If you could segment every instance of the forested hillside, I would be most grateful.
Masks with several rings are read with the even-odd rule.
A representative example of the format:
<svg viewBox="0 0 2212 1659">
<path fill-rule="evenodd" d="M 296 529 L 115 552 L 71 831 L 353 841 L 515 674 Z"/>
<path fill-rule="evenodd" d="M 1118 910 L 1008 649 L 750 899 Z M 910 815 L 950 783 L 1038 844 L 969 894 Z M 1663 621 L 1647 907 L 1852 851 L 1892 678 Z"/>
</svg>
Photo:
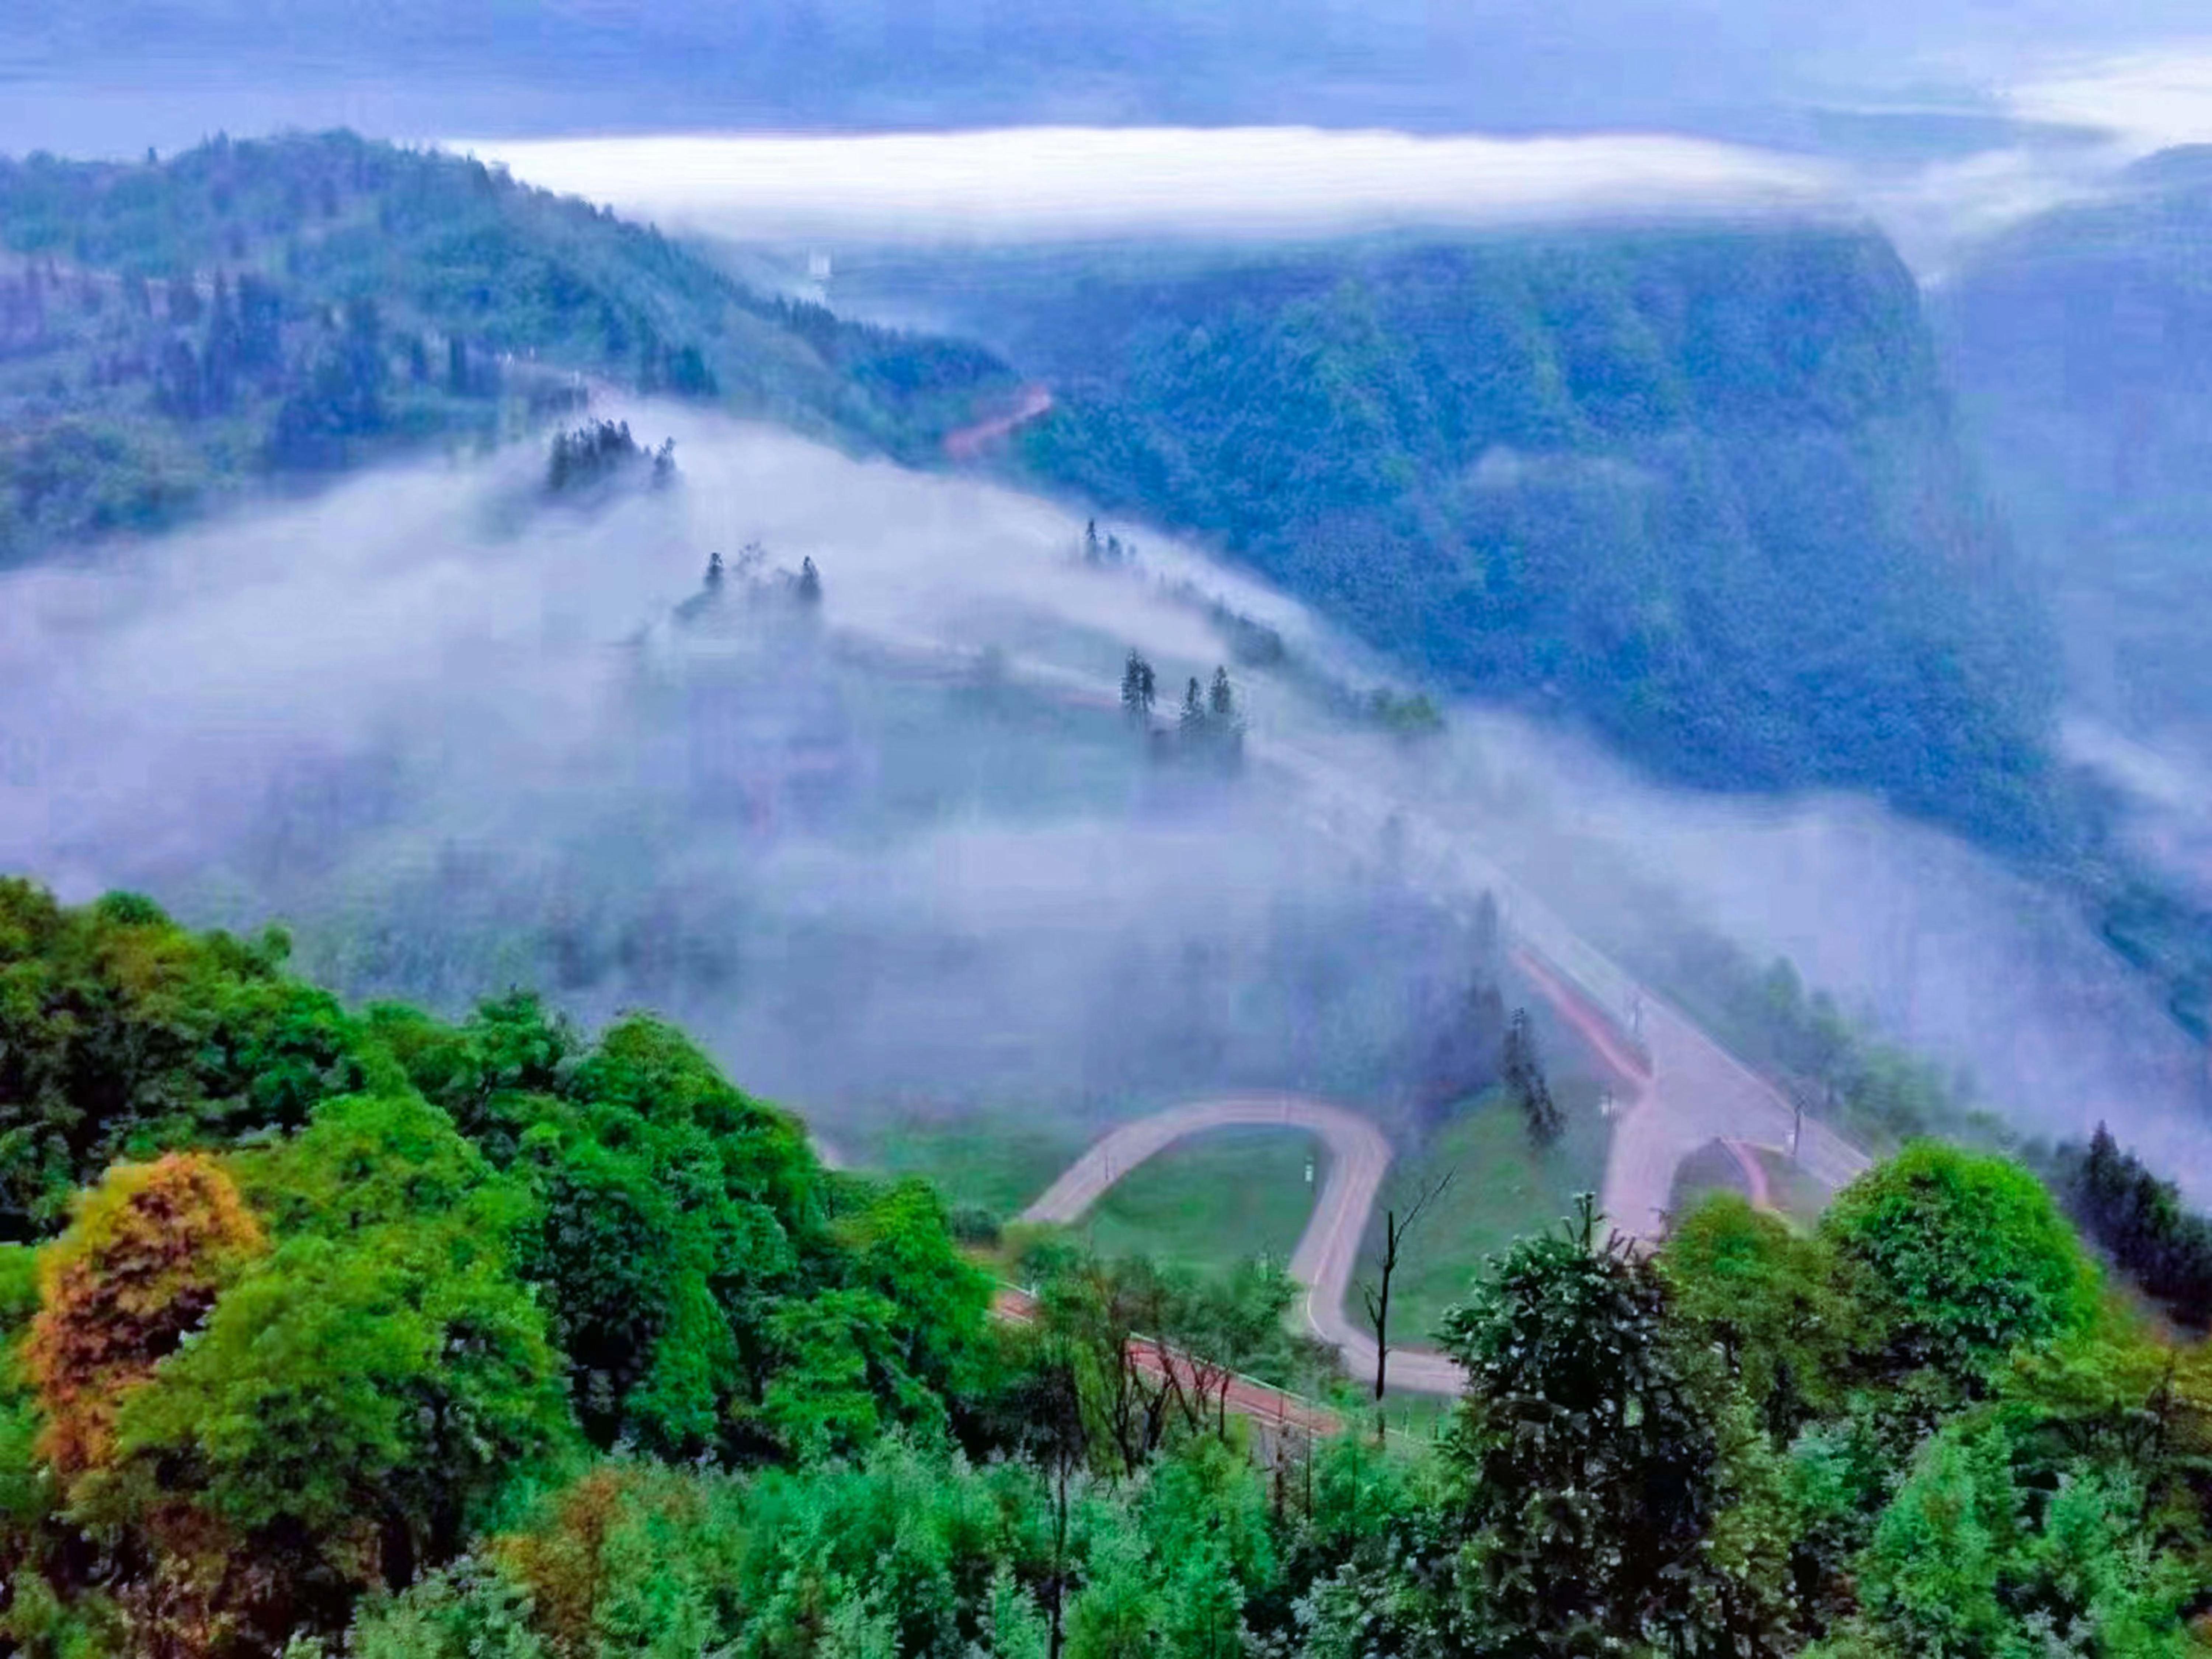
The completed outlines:
<svg viewBox="0 0 2212 1659">
<path fill-rule="evenodd" d="M 858 263 L 841 296 L 893 295 L 956 322 L 1053 384 L 1059 407 L 1024 434 L 1027 468 L 1110 507 L 1203 534 L 1461 690 L 1529 701 L 1589 720 L 1647 765 L 1709 786 L 1765 788 L 1828 783 L 1874 789 L 1912 811 L 2017 844 L 2040 835 L 2042 746 L 2052 682 L 2033 618 L 1955 445 L 1911 276 L 1878 237 L 1838 230 L 1778 226 L 1462 239 L 1449 244 L 1345 244 L 1310 252 L 1113 252 Z"/>
<path fill-rule="evenodd" d="M 2136 165 L 2106 198 L 2034 217 L 1983 249 L 1936 294 L 1936 311 L 1981 463 L 2017 525 L 2021 546 L 2057 596 L 2072 654 L 2077 696 L 2135 732 L 2187 738 L 2200 756 L 2212 753 L 2212 666 L 2203 650 L 2203 621 L 2212 592 L 2212 148 L 2168 152 Z"/>
<path fill-rule="evenodd" d="M 823 1170 L 793 1118 L 733 1087 L 681 1032 L 641 1013 L 588 1037 L 523 994 L 449 1024 L 398 1005 L 349 1009 L 287 974 L 283 936 L 191 935 L 129 894 L 68 909 L 28 883 L 0 881 L 0 1644 L 27 1656 L 353 1654 L 382 1659 L 728 1654 L 810 1659 L 1231 1659 L 1231 1656 L 1972 1655 L 2187 1656 L 2211 1604 L 2212 1365 L 2112 1297 L 2043 1188 L 2018 1167 L 1923 1142 L 1863 1176 L 1809 1233 L 1723 1197 L 1693 1212 L 1655 1258 L 1625 1252 L 1588 1210 L 1492 1259 L 1437 1333 L 1468 1377 L 1440 1439 L 1379 1443 L 1349 1391 L 1337 1437 L 1269 1442 L 1224 1407 L 1226 1367 L 1296 1376 L 1288 1281 L 1261 1263 L 1214 1281 L 962 1220 L 958 1231 L 1041 1287 L 1033 1317 L 993 1323 L 990 1283 L 928 1187 Z M 1161 1336 L 1200 1364 L 1147 1369 Z"/>
<path fill-rule="evenodd" d="M 1007 376 L 983 351 L 844 324 L 821 309 L 761 297 L 658 235 L 579 203 L 526 188 L 473 161 L 333 134 L 206 145 L 168 160 L 127 165 L 0 160 L 0 565 L 107 532 L 160 528 L 252 482 L 295 479 L 427 443 L 479 443 L 575 406 L 580 374 L 641 390 L 709 400 L 835 441 L 910 457 L 925 454 Z"/>
</svg>

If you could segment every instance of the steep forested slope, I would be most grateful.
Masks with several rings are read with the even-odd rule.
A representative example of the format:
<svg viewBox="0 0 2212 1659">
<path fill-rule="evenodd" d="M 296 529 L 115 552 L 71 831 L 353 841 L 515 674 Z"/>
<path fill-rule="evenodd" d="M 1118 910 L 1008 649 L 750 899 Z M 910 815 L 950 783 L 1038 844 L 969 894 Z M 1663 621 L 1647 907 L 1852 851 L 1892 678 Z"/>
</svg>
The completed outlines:
<svg viewBox="0 0 2212 1659">
<path fill-rule="evenodd" d="M 1957 450 L 1911 276 L 1878 238 L 1838 229 L 1776 227 L 1584 233 L 1206 256 L 1154 251 L 863 266 L 852 289 L 933 307 L 1053 383 L 1060 407 L 1026 434 L 1026 466 L 1107 505 L 1203 533 L 1462 690 L 1544 700 L 1588 719 L 1641 758 L 1680 777 L 1727 787 L 1858 786 L 1999 841 L 2034 837 L 2048 690 L 2032 620 Z"/>
<path fill-rule="evenodd" d="M 250 477 L 325 471 L 438 437 L 486 440 L 574 398 L 574 374 L 725 404 L 825 437 L 908 455 L 923 453 L 1006 374 L 984 352 L 843 324 L 820 309 L 762 298 L 656 234 L 585 205 L 526 188 L 472 161 L 333 135 L 252 143 L 217 141 L 165 162 L 125 165 L 0 161 L 0 564 L 91 534 L 167 524 Z"/>
<path fill-rule="evenodd" d="M 2034 218 L 1984 249 L 1937 294 L 1934 307 L 1979 460 L 2016 525 L 2022 549 L 2052 588 L 2068 635 L 2077 694 L 2102 713 L 2141 732 L 2193 732 L 2212 751 L 2212 665 L 2203 647 L 2203 615 L 2212 599 L 2212 149 L 2172 151 L 2133 167 L 2108 198 Z"/>
</svg>

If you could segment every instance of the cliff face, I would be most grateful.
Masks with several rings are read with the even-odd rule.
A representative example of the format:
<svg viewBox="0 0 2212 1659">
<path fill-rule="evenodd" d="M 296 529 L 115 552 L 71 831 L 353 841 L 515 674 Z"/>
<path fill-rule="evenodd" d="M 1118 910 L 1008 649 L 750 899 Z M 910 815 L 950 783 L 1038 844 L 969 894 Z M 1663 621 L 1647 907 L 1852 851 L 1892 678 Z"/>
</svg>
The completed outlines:
<svg viewBox="0 0 2212 1659">
<path fill-rule="evenodd" d="M 2002 839 L 2029 834 L 2049 696 L 2036 628 L 1960 451 L 1913 281 L 1883 240 L 1858 232 L 1807 226 L 1587 232 L 1203 255 L 1188 250 L 912 261 L 865 279 L 980 336 L 1054 387 L 1057 409 L 1024 435 L 1030 472 L 1115 508 L 1204 535 L 1461 690 L 1559 706 L 1664 772 L 1708 785 L 1765 788 L 1830 783 L 1874 788 L 1910 809 Z"/>
<path fill-rule="evenodd" d="M 2039 216 L 1984 250 L 1934 300 L 1934 314 L 1977 458 L 2016 528 L 2022 550 L 2053 594 L 2066 641 L 2075 693 L 2094 711 L 2138 733 L 2179 741 L 2212 757 L 2212 664 L 2203 649 L 2203 618 L 2212 603 L 2212 148 L 2170 151 L 2136 166 L 2107 198 Z"/>
</svg>

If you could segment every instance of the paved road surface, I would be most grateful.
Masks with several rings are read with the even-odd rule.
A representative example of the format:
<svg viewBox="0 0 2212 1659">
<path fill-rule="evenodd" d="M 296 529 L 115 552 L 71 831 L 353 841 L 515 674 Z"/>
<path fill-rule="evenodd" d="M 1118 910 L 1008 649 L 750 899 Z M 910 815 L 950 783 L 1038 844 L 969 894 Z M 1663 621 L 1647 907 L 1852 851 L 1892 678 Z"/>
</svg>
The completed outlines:
<svg viewBox="0 0 2212 1659">
<path fill-rule="evenodd" d="M 1654 1086 L 1616 1118 L 1601 1204 L 1620 1230 L 1650 1239 L 1661 1231 L 1676 1170 L 1685 1158 L 1712 1140 L 1741 1140 L 1788 1148 L 1796 1115 L 1778 1091 L 1729 1054 L 1679 1012 L 1656 998 L 1645 1000 L 1642 1024 L 1653 1064 Z M 1807 1119 L 1798 1149 L 1799 1162 L 1808 1173 L 1830 1188 L 1841 1188 L 1869 1165 L 1872 1159 L 1820 1123 Z"/>
<path fill-rule="evenodd" d="M 1289 1264 L 1289 1273 L 1306 1288 L 1301 1312 L 1307 1328 L 1337 1348 L 1352 1377 L 1372 1379 L 1376 1345 L 1349 1316 L 1345 1309 L 1367 1222 L 1393 1153 L 1388 1139 L 1372 1122 L 1340 1106 L 1291 1094 L 1255 1094 L 1204 1100 L 1147 1116 L 1112 1131 L 1092 1146 L 1023 1213 L 1027 1221 L 1071 1223 L 1085 1213 L 1111 1185 L 1164 1148 L 1192 1135 L 1231 1127 L 1274 1126 L 1304 1128 L 1321 1137 L 1331 1155 L 1319 1195 Z M 1441 1353 L 1392 1346 L 1389 1380 L 1408 1390 L 1456 1395 L 1463 1382 L 1459 1366 Z"/>
</svg>

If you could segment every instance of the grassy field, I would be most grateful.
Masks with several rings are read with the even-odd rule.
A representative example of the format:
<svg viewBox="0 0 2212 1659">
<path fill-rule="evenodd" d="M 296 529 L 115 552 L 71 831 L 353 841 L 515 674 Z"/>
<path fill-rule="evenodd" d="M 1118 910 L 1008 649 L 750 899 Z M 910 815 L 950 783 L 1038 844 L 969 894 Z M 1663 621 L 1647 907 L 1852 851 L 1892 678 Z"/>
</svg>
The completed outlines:
<svg viewBox="0 0 2212 1659">
<path fill-rule="evenodd" d="M 852 1147 L 854 1154 L 870 1167 L 892 1173 L 925 1175 L 955 1205 L 977 1205 L 1009 1219 L 1036 1198 L 1079 1155 L 1087 1141 L 1079 1129 L 1063 1123 L 1024 1124 L 1010 1120 L 963 1120 L 954 1122 L 915 1121 L 894 1124 Z"/>
<path fill-rule="evenodd" d="M 1393 1285 L 1391 1324 L 1394 1343 L 1425 1345 L 1445 1309 L 1462 1298 L 1484 1260 L 1521 1236 L 1550 1228 L 1571 1211 L 1576 1194 L 1600 1188 L 1610 1127 L 1598 1114 L 1597 1085 L 1565 1078 L 1553 1086 L 1569 1127 L 1559 1144 L 1541 1153 L 1530 1146 L 1518 1115 L 1498 1092 L 1485 1096 L 1449 1122 L 1419 1155 L 1400 1158 L 1387 1178 L 1364 1245 L 1358 1279 L 1372 1282 L 1377 1271 L 1386 1209 L 1404 1206 L 1424 1183 L 1451 1171 L 1451 1188 L 1421 1218 L 1407 1243 Z"/>
<path fill-rule="evenodd" d="M 1327 1165 L 1316 1140 L 1305 1132 L 1273 1127 L 1220 1130 L 1170 1146 L 1120 1181 L 1077 1226 L 1104 1255 L 1145 1253 L 1158 1260 L 1215 1272 L 1260 1254 L 1285 1262 L 1304 1226 Z M 1310 1161 L 1313 1164 L 1315 1186 L 1305 1180 Z"/>
</svg>

